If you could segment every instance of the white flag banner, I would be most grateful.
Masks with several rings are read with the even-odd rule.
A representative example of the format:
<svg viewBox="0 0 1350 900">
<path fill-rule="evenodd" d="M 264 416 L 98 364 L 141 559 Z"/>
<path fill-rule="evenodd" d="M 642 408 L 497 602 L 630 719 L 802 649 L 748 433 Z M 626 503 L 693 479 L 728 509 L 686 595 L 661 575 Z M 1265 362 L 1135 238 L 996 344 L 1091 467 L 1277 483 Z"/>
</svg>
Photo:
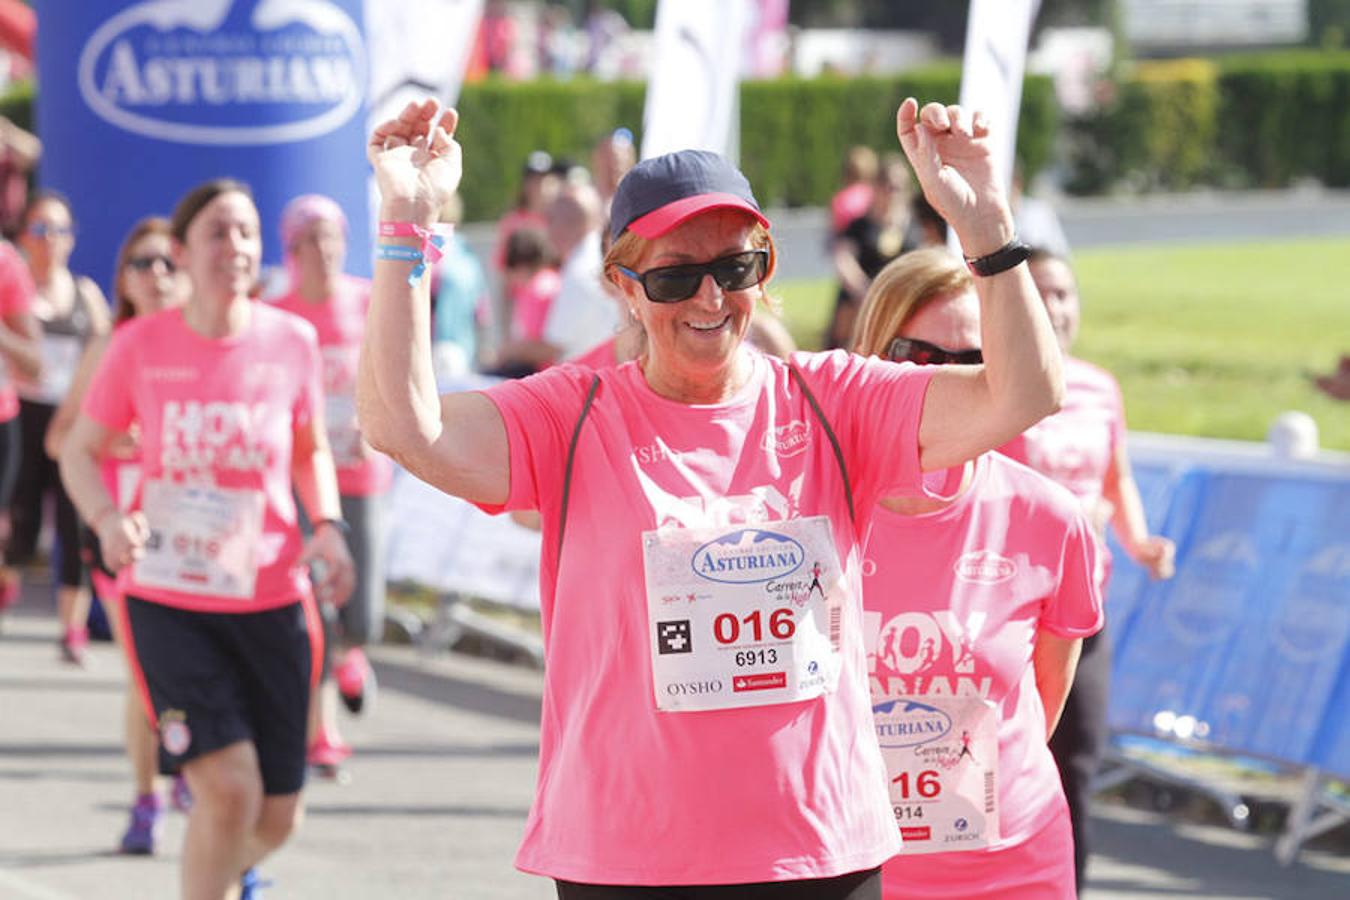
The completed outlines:
<svg viewBox="0 0 1350 900">
<path fill-rule="evenodd" d="M 990 125 L 996 170 L 1001 175 L 1005 188 L 1011 184 L 1015 153 L 1016 136 L 1028 42 L 1032 25 L 1041 0 L 972 0 L 969 11 L 959 102 L 966 110 L 983 110 Z M 954 231 L 950 240 L 955 247 Z"/>
<path fill-rule="evenodd" d="M 735 158 L 739 135 L 738 106 L 739 77 L 754 0 L 660 0 L 656 16 L 651 73 L 647 89 L 641 154 L 644 159 L 683 149 L 707 149 Z"/>
<path fill-rule="evenodd" d="M 446 105 L 456 104 L 478 31 L 484 5 L 483 0 L 419 0 L 415 3 L 395 2 L 369 2 L 365 4 L 367 37 L 370 54 L 370 123 L 378 123 L 394 116 L 407 102 L 433 96 Z"/>
</svg>

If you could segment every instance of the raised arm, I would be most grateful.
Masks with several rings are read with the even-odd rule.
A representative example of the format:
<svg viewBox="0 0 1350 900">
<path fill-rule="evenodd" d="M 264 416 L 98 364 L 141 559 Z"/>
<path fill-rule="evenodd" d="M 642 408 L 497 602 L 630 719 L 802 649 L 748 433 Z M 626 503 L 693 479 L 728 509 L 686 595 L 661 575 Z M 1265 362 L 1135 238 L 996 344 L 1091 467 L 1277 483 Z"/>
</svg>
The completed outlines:
<svg viewBox="0 0 1350 900">
<path fill-rule="evenodd" d="M 944 367 L 933 376 L 925 399 L 919 435 L 923 469 L 932 470 L 954 466 L 1001 445 L 1059 407 L 1063 391 L 1060 353 L 1041 301 L 1024 262 L 1004 272 L 974 279 L 981 306 L 983 365 L 975 367 Z M 1006 192 L 994 170 L 984 116 L 958 107 L 929 103 L 920 111 L 912 97 L 903 102 L 897 116 L 897 134 L 928 201 L 955 230 L 966 257 L 977 258 L 1000 249 L 1016 235 Z"/>
<path fill-rule="evenodd" d="M 479 393 L 437 395 L 431 354 L 429 279 L 425 276 L 409 284 L 412 262 L 382 259 L 377 254 L 357 384 L 357 408 L 363 435 L 372 446 L 386 453 L 418 477 L 448 493 L 479 502 L 504 503 L 509 489 L 509 459 L 505 426 L 494 404 Z M 384 122 L 373 131 L 367 150 L 378 183 L 381 221 L 404 222 L 428 229 L 434 226 L 444 203 L 457 188 L 461 175 L 461 151 L 453 136 L 459 116 L 448 109 L 438 126 L 435 121 L 440 110 L 435 100 L 408 104 L 396 119 Z M 380 237 L 381 243 L 417 247 L 422 242 L 416 237 Z"/>
</svg>

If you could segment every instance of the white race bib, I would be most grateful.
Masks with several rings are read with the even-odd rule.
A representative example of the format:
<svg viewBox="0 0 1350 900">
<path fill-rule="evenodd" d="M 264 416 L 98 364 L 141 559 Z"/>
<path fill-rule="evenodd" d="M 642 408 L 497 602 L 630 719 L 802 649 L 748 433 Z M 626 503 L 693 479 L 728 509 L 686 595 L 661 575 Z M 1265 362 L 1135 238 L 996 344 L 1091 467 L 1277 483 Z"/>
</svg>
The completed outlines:
<svg viewBox="0 0 1350 900">
<path fill-rule="evenodd" d="M 642 535 L 649 619 L 650 647 L 656 707 L 664 711 L 696 711 L 776 704 L 809 699 L 836 691 L 841 664 L 839 648 L 846 591 L 828 517 L 819 516 L 764 524 L 650 531 Z"/>
<path fill-rule="evenodd" d="M 902 854 L 920 854 L 984 848 L 999 840 L 997 764 L 998 759 L 997 712 L 992 703 L 979 697 L 926 696 L 894 698 L 873 703 L 874 722 L 888 774 L 891 803 L 904 842 Z"/>
<path fill-rule="evenodd" d="M 31 402 L 53 405 L 59 404 L 69 390 L 84 345 L 81 338 L 71 335 L 43 333 L 40 342 L 41 374 L 36 381 L 22 381 L 18 384 L 20 396 Z"/>
<path fill-rule="evenodd" d="M 195 594 L 247 600 L 253 598 L 257 572 L 257 555 L 261 539 L 264 505 L 263 493 L 257 490 L 222 488 L 210 485 L 186 485 L 154 480 L 145 483 L 142 506 L 150 531 L 143 557 L 135 563 L 134 579 L 138 584 Z"/>
</svg>

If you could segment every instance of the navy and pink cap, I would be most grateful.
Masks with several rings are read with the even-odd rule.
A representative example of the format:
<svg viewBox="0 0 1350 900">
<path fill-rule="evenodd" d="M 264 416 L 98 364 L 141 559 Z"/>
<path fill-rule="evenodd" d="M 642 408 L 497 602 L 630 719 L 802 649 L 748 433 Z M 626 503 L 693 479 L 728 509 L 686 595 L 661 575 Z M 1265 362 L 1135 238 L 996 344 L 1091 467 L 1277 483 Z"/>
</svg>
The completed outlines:
<svg viewBox="0 0 1350 900">
<path fill-rule="evenodd" d="M 628 172 L 619 184 L 611 204 L 610 236 L 617 239 L 626 229 L 646 239 L 656 238 L 695 215 L 712 209 L 729 208 L 747 211 L 766 228 L 771 225 L 760 210 L 745 176 L 723 157 L 713 152 L 701 150 L 683 150 L 644 160 Z"/>
</svg>

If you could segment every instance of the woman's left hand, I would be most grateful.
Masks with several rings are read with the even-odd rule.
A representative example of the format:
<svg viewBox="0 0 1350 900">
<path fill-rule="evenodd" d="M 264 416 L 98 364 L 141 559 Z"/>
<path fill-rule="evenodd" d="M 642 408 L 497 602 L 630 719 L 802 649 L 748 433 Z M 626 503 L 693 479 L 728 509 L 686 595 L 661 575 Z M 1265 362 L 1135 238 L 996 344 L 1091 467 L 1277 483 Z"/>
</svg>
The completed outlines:
<svg viewBox="0 0 1350 900">
<path fill-rule="evenodd" d="M 316 595 L 319 600 L 340 607 L 347 602 L 355 585 L 354 565 L 343 534 L 340 529 L 330 524 L 320 523 L 306 543 L 299 564 L 310 567 L 313 577 Z"/>
<path fill-rule="evenodd" d="M 1013 237 L 1015 230 L 1006 192 L 994 167 L 992 149 L 988 142 L 989 129 L 983 113 L 970 111 L 956 105 L 927 104 L 920 111 L 917 100 L 908 97 L 897 111 L 897 135 L 927 200 L 955 230 L 966 256 L 978 257 L 999 249 Z"/>
</svg>

